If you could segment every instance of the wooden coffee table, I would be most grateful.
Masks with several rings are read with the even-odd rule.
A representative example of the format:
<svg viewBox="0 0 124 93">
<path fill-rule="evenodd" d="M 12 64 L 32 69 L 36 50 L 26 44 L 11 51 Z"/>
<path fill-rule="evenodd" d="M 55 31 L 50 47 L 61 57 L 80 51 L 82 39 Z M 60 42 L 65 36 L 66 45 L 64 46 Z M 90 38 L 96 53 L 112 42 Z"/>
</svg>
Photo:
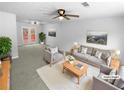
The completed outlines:
<svg viewBox="0 0 124 93">
<path fill-rule="evenodd" d="M 76 76 L 78 80 L 78 85 L 81 77 L 82 76 L 87 75 L 87 73 L 88 65 L 82 62 L 76 60 L 73 64 L 69 64 L 71 63 L 65 61 L 63 64 L 63 74 L 65 69 L 66 70 L 71 73 L 75 76 Z M 83 68 L 81 69 L 76 68 L 75 65 L 76 64 L 78 63 L 83 64 Z"/>
</svg>

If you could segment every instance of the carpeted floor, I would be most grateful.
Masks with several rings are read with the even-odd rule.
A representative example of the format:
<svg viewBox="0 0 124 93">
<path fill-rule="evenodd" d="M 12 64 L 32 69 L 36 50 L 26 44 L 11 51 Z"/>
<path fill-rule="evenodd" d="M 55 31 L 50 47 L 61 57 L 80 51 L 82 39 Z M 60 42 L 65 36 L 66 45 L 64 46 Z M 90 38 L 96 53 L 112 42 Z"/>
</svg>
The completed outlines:
<svg viewBox="0 0 124 93">
<path fill-rule="evenodd" d="M 47 90 L 48 88 L 45 84 L 40 78 L 37 73 L 36 70 L 37 69 L 47 64 L 43 60 L 43 54 L 41 46 L 37 45 L 36 46 L 20 47 L 19 48 L 19 57 L 18 59 L 14 59 L 12 63 L 11 68 L 10 89 L 15 90 Z"/>
</svg>

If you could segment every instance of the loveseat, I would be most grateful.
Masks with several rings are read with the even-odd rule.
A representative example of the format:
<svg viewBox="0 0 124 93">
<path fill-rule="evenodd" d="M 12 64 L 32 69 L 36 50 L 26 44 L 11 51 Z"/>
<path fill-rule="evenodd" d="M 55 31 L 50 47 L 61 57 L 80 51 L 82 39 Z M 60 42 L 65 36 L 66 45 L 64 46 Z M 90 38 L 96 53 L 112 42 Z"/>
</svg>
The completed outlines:
<svg viewBox="0 0 124 93">
<path fill-rule="evenodd" d="M 100 66 L 100 74 L 97 76 L 93 76 L 93 80 L 92 87 L 93 90 L 123 90 L 124 88 L 124 82 L 123 77 L 120 72 L 120 69 L 119 71 L 115 71 L 115 73 L 112 72 L 113 69 L 109 68 L 105 66 Z M 111 79 L 105 79 L 102 77 L 106 75 L 110 75 L 109 76 L 113 75 L 116 76 L 114 75 L 121 76 L 119 78 Z"/>
</svg>

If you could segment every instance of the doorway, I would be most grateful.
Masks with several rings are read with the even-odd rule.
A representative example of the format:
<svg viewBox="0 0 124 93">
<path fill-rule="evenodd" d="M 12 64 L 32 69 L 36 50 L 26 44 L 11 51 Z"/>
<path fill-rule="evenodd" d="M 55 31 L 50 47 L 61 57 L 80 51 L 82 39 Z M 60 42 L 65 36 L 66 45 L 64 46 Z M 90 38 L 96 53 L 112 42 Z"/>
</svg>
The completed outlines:
<svg viewBox="0 0 124 93">
<path fill-rule="evenodd" d="M 36 30 L 36 28 L 34 27 L 22 27 L 22 33 L 23 45 L 28 45 L 35 44 L 37 39 Z"/>
</svg>

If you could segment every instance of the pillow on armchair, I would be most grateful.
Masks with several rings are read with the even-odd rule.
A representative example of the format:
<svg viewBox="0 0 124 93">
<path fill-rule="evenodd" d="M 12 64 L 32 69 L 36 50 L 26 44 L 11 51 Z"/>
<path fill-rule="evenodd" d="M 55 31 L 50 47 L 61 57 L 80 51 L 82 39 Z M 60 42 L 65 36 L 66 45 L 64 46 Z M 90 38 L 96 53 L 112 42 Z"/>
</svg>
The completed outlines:
<svg viewBox="0 0 124 93">
<path fill-rule="evenodd" d="M 56 48 L 50 48 L 50 52 L 53 54 L 58 53 L 58 47 L 54 47 Z"/>
</svg>

